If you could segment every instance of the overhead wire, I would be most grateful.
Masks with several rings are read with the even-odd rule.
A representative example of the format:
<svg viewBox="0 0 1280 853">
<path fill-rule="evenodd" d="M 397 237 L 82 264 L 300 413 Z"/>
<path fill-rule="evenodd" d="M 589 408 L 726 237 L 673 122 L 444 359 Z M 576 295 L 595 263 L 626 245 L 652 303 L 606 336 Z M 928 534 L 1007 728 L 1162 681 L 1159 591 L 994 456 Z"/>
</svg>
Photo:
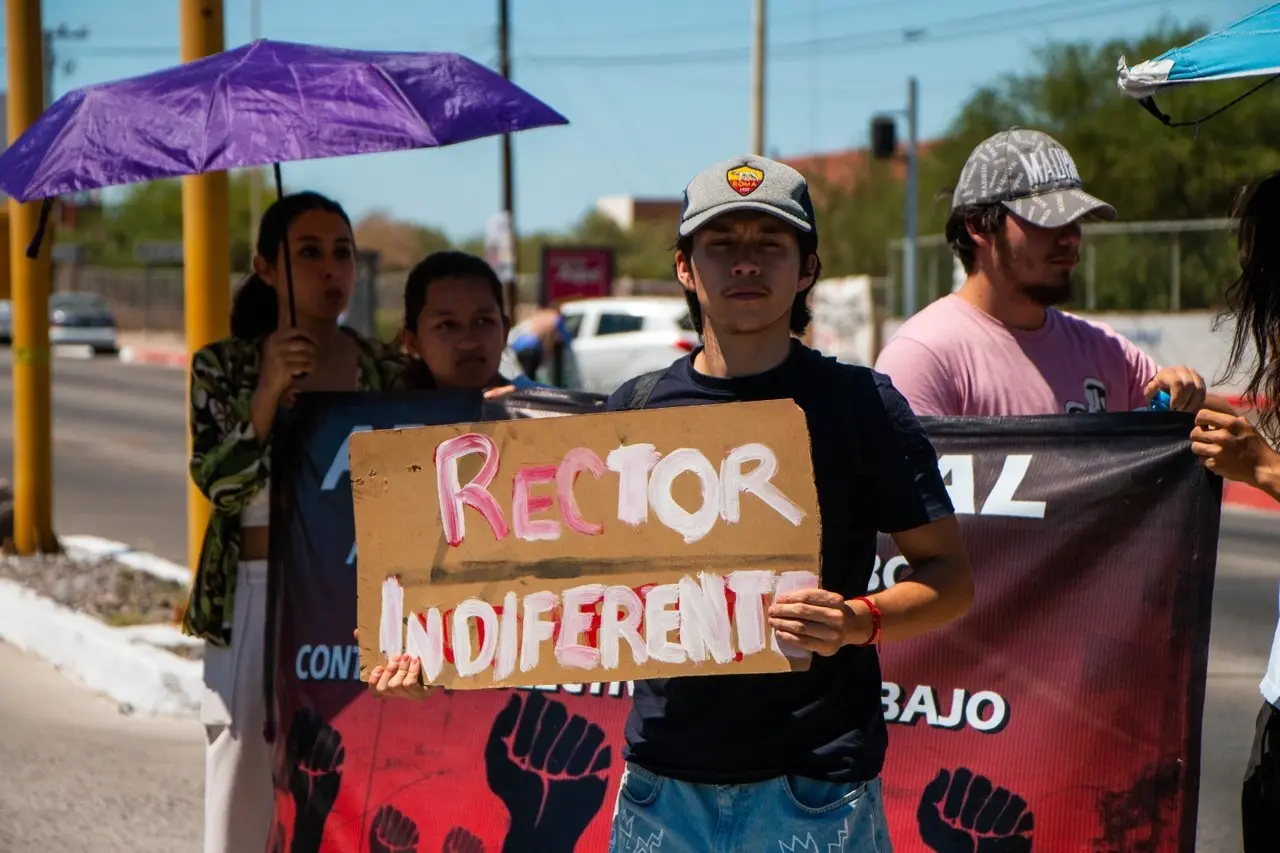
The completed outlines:
<svg viewBox="0 0 1280 853">
<path fill-rule="evenodd" d="M 857 50 L 865 53 L 908 48 L 919 44 L 981 38 L 1076 20 L 1109 12 L 1131 11 L 1149 7 L 1166 7 L 1178 0 L 1080 0 L 1064 12 L 1061 0 L 1013 8 L 914 25 L 806 39 L 771 45 L 768 52 L 770 62 L 805 60 L 818 56 Z M 626 54 L 519 54 L 514 58 L 523 64 L 573 66 L 599 68 L 684 64 L 689 65 L 746 62 L 751 55 L 747 46 L 706 49 Z M 1037 13 L 1055 13 L 1040 17 Z"/>
</svg>

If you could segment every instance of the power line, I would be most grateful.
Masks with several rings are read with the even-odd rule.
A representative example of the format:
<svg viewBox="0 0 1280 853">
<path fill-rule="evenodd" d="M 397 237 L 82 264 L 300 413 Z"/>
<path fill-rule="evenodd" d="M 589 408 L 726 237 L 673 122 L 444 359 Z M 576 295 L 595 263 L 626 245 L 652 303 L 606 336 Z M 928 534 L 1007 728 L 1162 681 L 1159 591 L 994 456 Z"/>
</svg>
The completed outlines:
<svg viewBox="0 0 1280 853">
<path fill-rule="evenodd" d="M 866 51 L 896 49 L 919 44 L 941 42 L 964 38 L 978 38 L 1073 20 L 1102 13 L 1169 5 L 1170 0 L 1125 0 L 1084 0 L 1075 4 L 1070 13 L 1062 13 L 1063 4 L 1058 0 L 1012 10 L 1008 9 L 933 22 L 926 27 L 902 27 L 800 40 L 776 45 L 770 49 L 770 59 L 777 61 L 799 60 L 856 49 Z M 751 52 L 742 46 L 693 51 L 611 55 L 522 55 L 520 61 L 530 64 L 601 67 L 625 67 L 679 64 L 713 64 L 747 61 Z M 1027 15 L 1053 11 L 1059 14 L 1028 20 Z M 986 22 L 1009 21 L 1013 17 L 1012 24 L 980 26 Z"/>
</svg>

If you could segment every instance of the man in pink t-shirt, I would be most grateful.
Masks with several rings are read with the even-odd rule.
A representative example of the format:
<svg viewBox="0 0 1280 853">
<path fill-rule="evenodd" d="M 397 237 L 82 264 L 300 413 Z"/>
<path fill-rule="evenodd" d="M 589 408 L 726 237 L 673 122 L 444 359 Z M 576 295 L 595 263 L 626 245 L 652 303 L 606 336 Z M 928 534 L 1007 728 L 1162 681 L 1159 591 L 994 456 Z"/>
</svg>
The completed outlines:
<svg viewBox="0 0 1280 853">
<path fill-rule="evenodd" d="M 1196 412 L 1205 401 L 1205 380 L 1191 367 L 1160 367 L 1133 344 L 1106 325 L 1054 309 L 1072 295 L 1072 273 L 1079 259 L 1082 219 L 1116 219 L 1114 208 L 1086 193 L 1071 156 L 1056 140 L 1038 131 L 1015 129 L 996 134 L 974 148 L 956 188 L 945 235 L 968 275 L 959 291 L 936 301 L 906 321 L 883 348 L 874 368 L 888 375 L 918 415 L 996 416 L 1121 411 L 1143 408 L 1161 388 L 1169 392 L 1173 409 Z"/>
</svg>

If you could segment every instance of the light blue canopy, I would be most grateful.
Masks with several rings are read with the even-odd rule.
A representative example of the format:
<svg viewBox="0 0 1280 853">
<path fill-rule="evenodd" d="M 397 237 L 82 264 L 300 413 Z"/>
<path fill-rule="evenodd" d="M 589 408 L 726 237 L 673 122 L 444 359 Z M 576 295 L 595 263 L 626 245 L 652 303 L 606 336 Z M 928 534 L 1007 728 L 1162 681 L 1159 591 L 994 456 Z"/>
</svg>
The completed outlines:
<svg viewBox="0 0 1280 853">
<path fill-rule="evenodd" d="M 1122 92 L 1136 99 L 1149 98 L 1169 88 L 1190 83 L 1280 75 L 1280 3 L 1272 3 L 1253 12 L 1244 18 L 1218 31 L 1207 35 L 1184 46 L 1171 49 L 1153 59 L 1128 68 L 1124 57 L 1120 57 L 1118 84 Z"/>
</svg>

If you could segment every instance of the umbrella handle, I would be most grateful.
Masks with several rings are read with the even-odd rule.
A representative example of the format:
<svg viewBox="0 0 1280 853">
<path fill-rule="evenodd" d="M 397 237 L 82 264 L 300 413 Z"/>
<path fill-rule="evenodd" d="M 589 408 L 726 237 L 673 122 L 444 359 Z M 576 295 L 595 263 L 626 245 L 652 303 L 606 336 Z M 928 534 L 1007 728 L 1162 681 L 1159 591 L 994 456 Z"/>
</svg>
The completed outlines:
<svg viewBox="0 0 1280 853">
<path fill-rule="evenodd" d="M 282 251 L 284 259 L 289 315 L 290 327 L 296 328 L 297 322 L 292 273 L 291 258 L 286 227 L 282 239 Z M 278 200 L 284 196 L 280 163 L 274 163 L 273 168 Z M 293 373 L 293 378 L 300 379 L 307 375 L 305 372 Z"/>
<path fill-rule="evenodd" d="M 36 230 L 26 250 L 26 256 L 33 260 L 38 258 L 41 245 L 43 241 L 54 201 L 52 197 L 43 199 L 41 206 Z"/>
<path fill-rule="evenodd" d="M 287 231 L 287 226 L 282 238 L 282 246 L 286 278 L 290 323 L 291 327 L 296 327 L 297 323 L 291 263 L 291 255 L 289 249 Z M 284 197 L 281 168 L 279 162 L 273 164 L 273 168 L 278 200 Z"/>
</svg>

